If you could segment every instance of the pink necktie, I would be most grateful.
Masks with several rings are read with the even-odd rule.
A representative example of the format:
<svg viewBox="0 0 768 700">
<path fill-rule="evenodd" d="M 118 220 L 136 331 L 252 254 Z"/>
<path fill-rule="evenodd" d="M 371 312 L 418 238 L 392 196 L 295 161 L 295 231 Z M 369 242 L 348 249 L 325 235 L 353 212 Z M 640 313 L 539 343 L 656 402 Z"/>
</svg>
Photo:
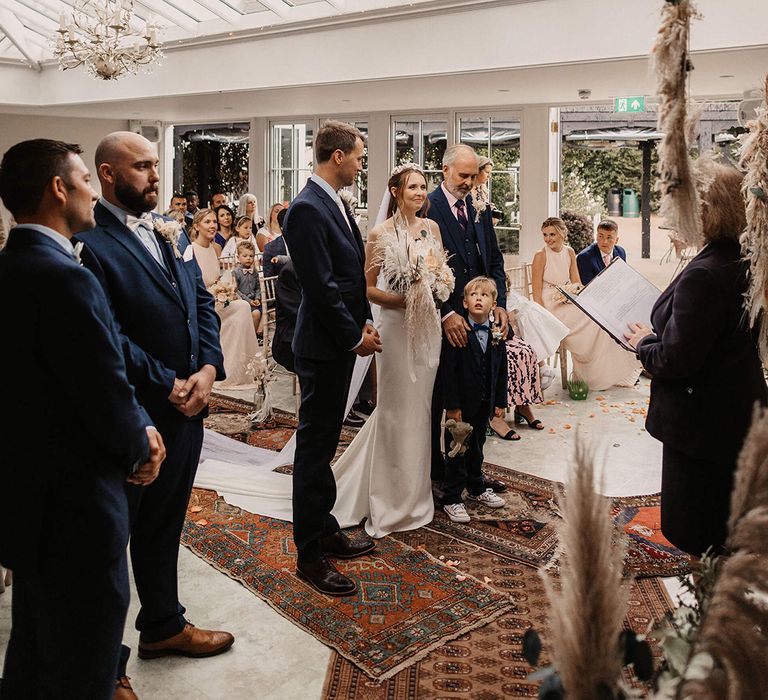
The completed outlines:
<svg viewBox="0 0 768 700">
<path fill-rule="evenodd" d="M 611 259 L 611 255 L 609 254 L 603 254 L 602 256 L 604 264 L 607 267 L 610 263 Z"/>
</svg>

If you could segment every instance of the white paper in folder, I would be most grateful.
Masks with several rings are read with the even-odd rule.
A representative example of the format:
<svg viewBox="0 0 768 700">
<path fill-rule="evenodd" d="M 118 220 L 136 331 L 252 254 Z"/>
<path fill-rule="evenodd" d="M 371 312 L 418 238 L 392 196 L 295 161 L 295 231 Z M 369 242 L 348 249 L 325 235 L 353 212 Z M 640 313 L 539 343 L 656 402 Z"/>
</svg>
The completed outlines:
<svg viewBox="0 0 768 700">
<path fill-rule="evenodd" d="M 609 266 L 602 271 L 576 296 L 561 287 L 560 290 L 566 298 L 590 317 L 624 347 L 627 351 L 636 352 L 633 348 L 627 344 L 624 333 L 628 331 L 628 323 L 641 323 L 651 328 L 650 318 L 652 309 L 661 292 L 658 288 L 637 271 L 620 258 L 615 257 Z"/>
</svg>

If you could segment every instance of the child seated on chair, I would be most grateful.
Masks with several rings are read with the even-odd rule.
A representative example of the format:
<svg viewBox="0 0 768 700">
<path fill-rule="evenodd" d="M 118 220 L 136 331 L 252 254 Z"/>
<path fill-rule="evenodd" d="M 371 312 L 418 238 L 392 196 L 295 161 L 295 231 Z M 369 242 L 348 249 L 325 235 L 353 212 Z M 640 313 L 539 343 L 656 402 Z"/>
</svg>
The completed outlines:
<svg viewBox="0 0 768 700">
<path fill-rule="evenodd" d="M 446 346 L 441 364 L 444 386 L 446 417 L 472 425 L 472 431 L 465 443 L 466 453 L 446 457 L 446 469 L 442 502 L 444 510 L 452 521 L 462 523 L 470 522 L 462 496 L 465 487 L 469 499 L 491 508 L 501 508 L 506 502 L 485 485 L 481 468 L 483 461 L 483 449 L 488 421 L 491 416 L 503 417 L 507 403 L 507 363 L 505 347 L 499 331 L 495 338 L 489 323 L 490 313 L 496 305 L 497 292 L 496 283 L 487 277 L 476 277 L 465 286 L 463 304 L 467 312 L 467 321 L 472 329 L 468 334 L 467 347 Z"/>
<path fill-rule="evenodd" d="M 261 317 L 261 307 L 259 277 L 254 265 L 255 259 L 255 247 L 251 241 L 243 240 L 237 244 L 237 255 L 238 263 L 234 269 L 234 275 L 237 285 L 237 291 L 238 297 L 249 302 L 252 312 L 252 316 L 255 330 L 258 336 Z"/>
</svg>

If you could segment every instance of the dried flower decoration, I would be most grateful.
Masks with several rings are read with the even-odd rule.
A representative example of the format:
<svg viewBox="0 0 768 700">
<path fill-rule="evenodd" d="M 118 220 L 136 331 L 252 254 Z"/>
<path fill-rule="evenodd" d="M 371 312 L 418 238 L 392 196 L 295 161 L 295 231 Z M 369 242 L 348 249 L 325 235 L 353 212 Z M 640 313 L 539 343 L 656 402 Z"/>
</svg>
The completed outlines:
<svg viewBox="0 0 768 700">
<path fill-rule="evenodd" d="M 181 233 L 181 227 L 177 221 L 156 218 L 153 224 L 154 228 L 172 247 L 173 252 L 176 259 L 180 259 L 182 257 L 178 247 L 178 243 Z"/>
</svg>

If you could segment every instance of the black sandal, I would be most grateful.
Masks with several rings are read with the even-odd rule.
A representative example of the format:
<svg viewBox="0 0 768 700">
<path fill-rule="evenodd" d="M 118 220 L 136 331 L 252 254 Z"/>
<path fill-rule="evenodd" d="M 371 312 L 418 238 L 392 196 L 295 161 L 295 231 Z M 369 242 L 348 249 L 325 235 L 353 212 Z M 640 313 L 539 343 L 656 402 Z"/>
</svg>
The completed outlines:
<svg viewBox="0 0 768 700">
<path fill-rule="evenodd" d="M 545 426 L 544 425 L 541 420 L 537 419 L 530 420 L 527 416 L 515 410 L 515 419 L 519 421 L 521 425 L 525 422 L 530 428 L 538 430 L 543 430 Z"/>
<path fill-rule="evenodd" d="M 520 435 L 513 429 L 510 428 L 506 434 L 502 435 L 488 422 L 488 427 L 495 435 L 504 440 L 511 441 L 517 441 L 521 439 Z"/>
</svg>

